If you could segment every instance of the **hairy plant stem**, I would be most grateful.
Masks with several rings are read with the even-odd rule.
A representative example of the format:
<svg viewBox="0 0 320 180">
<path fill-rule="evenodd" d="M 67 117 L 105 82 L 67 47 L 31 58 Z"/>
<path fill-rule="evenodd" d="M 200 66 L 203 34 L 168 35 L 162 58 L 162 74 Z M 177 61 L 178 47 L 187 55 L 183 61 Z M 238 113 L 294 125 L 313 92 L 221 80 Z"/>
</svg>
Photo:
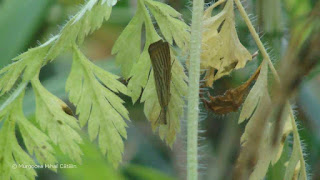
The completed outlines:
<svg viewBox="0 0 320 180">
<path fill-rule="evenodd" d="M 267 61 L 278 86 L 280 83 L 280 78 L 275 68 L 274 67 L 272 62 L 263 44 L 260 39 L 247 14 L 240 1 L 241 0 L 235 0 L 235 2 L 241 15 L 245 22 L 258 47 L 261 52 L 262 55 Z M 293 135 L 296 139 L 300 147 L 301 147 L 301 144 L 297 127 L 296 123 L 294 119 L 293 111 L 289 102 L 286 99 L 286 105 L 291 108 L 290 109 L 289 113 L 291 120 L 292 118 Z M 299 148 L 299 152 L 301 168 L 301 175 L 302 179 L 307 179 L 305 163 L 303 155 L 302 149 L 303 148 Z"/>
<path fill-rule="evenodd" d="M 193 0 L 192 23 L 191 27 L 190 52 L 190 57 L 189 80 L 188 96 L 187 129 L 187 176 L 188 180 L 198 180 L 198 150 L 197 152 L 198 144 L 198 129 L 199 107 L 199 93 L 200 71 L 200 59 L 202 36 L 202 23 L 204 7 L 204 0 Z"/>
</svg>

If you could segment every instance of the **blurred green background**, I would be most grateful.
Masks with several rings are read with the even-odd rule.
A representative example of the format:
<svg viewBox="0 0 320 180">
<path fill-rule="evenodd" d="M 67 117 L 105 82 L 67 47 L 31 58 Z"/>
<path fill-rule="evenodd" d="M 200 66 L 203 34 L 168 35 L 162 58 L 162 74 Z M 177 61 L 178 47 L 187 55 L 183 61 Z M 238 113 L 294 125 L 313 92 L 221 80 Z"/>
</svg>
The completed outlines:
<svg viewBox="0 0 320 180">
<path fill-rule="evenodd" d="M 89 179 L 139 179 L 146 180 L 185 179 L 186 175 L 185 169 L 186 165 L 185 139 L 186 133 L 184 129 L 185 121 L 182 119 L 182 130 L 172 150 L 168 147 L 151 131 L 151 127 L 143 113 L 143 104 L 133 104 L 128 97 L 123 97 L 130 112 L 131 121 L 128 129 L 128 138 L 125 142 L 124 160 L 121 166 L 116 170 L 109 165 L 106 159 L 99 151 L 95 143 L 87 141 L 82 147 L 84 154 L 82 164 L 73 169 L 59 169 L 58 174 L 46 169 L 38 169 L 38 180 L 49 180 L 64 179 L 68 180 Z M 74 15 L 84 2 L 84 0 L 0 0 L 0 69 L 10 63 L 11 59 L 30 48 L 44 42 L 52 35 L 57 34 L 64 23 L 68 20 L 70 15 Z M 244 0 L 243 3 L 257 29 L 263 36 L 262 40 L 270 50 L 271 55 L 277 67 L 285 52 L 292 32 L 300 26 L 319 1 L 313 0 Z M 239 139 L 244 129 L 244 125 L 238 126 L 237 121 L 239 113 L 233 113 L 223 116 L 219 116 L 203 111 L 201 124 L 200 145 L 200 179 L 230 179 L 233 166 L 239 151 Z M 304 80 L 292 102 L 296 105 L 297 120 L 300 126 L 300 132 L 304 145 L 309 174 L 315 179 L 320 179 L 320 66 L 318 65 Z M 87 38 L 81 48 L 87 57 L 105 69 L 119 75 L 119 68 L 114 65 L 114 58 L 111 54 L 111 50 L 114 43 L 135 12 L 136 0 L 122 0 L 113 8 L 111 19 L 104 23 L 102 27 Z M 67 101 L 64 85 L 70 70 L 72 58 L 71 54 L 65 53 L 42 69 L 40 78 L 45 87 L 57 96 Z M 227 89 L 235 87 L 243 83 L 260 63 L 262 57 L 258 57 L 243 69 L 233 72 L 231 76 L 225 77 L 215 82 L 213 94 L 223 94 Z M 251 53 L 255 52 L 257 48 L 246 26 L 239 16 L 236 16 L 238 34 L 241 42 L 248 48 Z M 191 12 L 191 6 L 189 0 L 166 0 L 165 2 L 171 5 L 182 14 L 186 22 L 190 24 Z M 32 90 L 28 89 L 24 103 L 24 109 L 29 118 L 33 119 L 35 103 Z M 268 179 L 276 179 L 281 176 L 282 167 L 269 168 Z M 71 161 L 60 153 L 59 158 L 60 162 L 69 164 Z M 287 144 L 286 152 L 290 154 L 291 140 Z M 86 138 L 86 130 L 83 130 L 83 137 Z M 281 160 L 285 160 L 288 156 L 283 156 Z M 206 0 L 207 4 L 213 1 Z"/>
</svg>

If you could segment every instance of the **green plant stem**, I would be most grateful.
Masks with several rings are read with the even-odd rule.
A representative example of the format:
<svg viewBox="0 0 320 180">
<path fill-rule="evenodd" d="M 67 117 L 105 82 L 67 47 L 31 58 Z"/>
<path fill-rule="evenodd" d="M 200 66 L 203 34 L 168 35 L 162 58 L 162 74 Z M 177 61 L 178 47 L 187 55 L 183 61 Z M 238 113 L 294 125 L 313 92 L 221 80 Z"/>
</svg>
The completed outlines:
<svg viewBox="0 0 320 180">
<path fill-rule="evenodd" d="M 189 80 L 188 96 L 187 129 L 187 176 L 188 180 L 198 180 L 198 154 L 197 150 L 198 140 L 198 129 L 199 107 L 199 93 L 200 71 L 200 59 L 202 36 L 202 24 L 204 4 L 204 0 L 194 0 L 193 2 L 192 23 L 191 27 L 190 52 L 190 57 Z"/>
<path fill-rule="evenodd" d="M 235 2 L 242 17 L 247 25 L 248 28 L 264 58 L 268 61 L 269 66 L 275 79 L 278 84 L 280 84 L 280 78 L 276 70 L 273 65 L 271 60 L 263 44 L 260 39 L 247 14 L 240 1 L 239 0 L 235 0 Z M 293 111 L 290 104 L 287 99 L 286 103 L 290 109 L 289 113 L 290 117 L 292 120 L 293 134 L 296 139 L 297 140 L 297 142 L 301 148 L 301 144 L 297 127 L 296 123 L 294 119 Z M 302 179 L 307 179 L 305 163 L 302 150 L 303 149 L 299 148 L 299 152 L 301 168 L 301 175 Z"/>
<path fill-rule="evenodd" d="M 18 85 L 18 86 L 12 93 L 3 103 L 0 107 L 0 112 L 4 110 L 7 107 L 24 91 L 27 86 L 29 82 L 29 81 L 27 82 L 23 82 Z"/>
</svg>

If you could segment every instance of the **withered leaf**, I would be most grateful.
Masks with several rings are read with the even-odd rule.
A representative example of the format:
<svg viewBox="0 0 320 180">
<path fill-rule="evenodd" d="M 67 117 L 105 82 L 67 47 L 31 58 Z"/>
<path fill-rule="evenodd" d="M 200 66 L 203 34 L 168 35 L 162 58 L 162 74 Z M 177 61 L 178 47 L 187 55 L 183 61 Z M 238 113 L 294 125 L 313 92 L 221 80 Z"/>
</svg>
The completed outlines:
<svg viewBox="0 0 320 180">
<path fill-rule="evenodd" d="M 219 4 L 223 3 L 222 0 L 215 3 L 205 11 L 204 16 L 203 28 L 204 28 L 202 43 L 203 50 L 201 56 L 201 68 L 206 70 L 205 73 L 206 86 L 211 87 L 214 81 L 222 77 L 231 73 L 234 69 L 238 69 L 243 68 L 246 64 L 248 60 L 253 60 L 249 52 L 241 43 L 238 37 L 235 26 L 235 17 L 233 5 L 234 4 L 233 0 L 228 0 L 225 5 L 224 9 L 216 15 L 211 17 L 212 10 Z"/>
<path fill-rule="evenodd" d="M 261 66 L 261 64 L 256 71 L 245 83 L 240 86 L 236 88 L 227 90 L 224 94 L 225 95 L 221 95 L 213 97 L 208 94 L 208 96 L 210 99 L 210 101 L 203 99 L 204 104 L 207 109 L 212 111 L 217 114 L 226 114 L 232 112 L 236 112 L 244 101 L 244 100 L 247 95 L 249 91 L 250 84 L 255 80 L 256 80 L 260 72 Z"/>
</svg>

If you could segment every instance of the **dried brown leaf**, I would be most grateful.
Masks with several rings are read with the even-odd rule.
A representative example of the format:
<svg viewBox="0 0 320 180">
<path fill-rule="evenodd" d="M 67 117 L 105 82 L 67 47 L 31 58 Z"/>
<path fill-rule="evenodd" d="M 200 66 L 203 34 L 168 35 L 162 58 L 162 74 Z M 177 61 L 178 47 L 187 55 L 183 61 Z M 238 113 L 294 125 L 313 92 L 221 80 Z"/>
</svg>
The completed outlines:
<svg viewBox="0 0 320 180">
<path fill-rule="evenodd" d="M 255 73 L 251 76 L 249 80 L 240 86 L 236 88 L 227 90 L 224 95 L 215 96 L 215 97 L 210 96 L 210 93 L 208 96 L 210 99 L 210 101 L 206 100 L 203 100 L 204 104 L 205 104 L 206 108 L 212 111 L 217 114 L 226 114 L 232 112 L 236 112 L 244 101 L 244 100 L 247 95 L 249 91 L 250 84 L 255 80 L 256 80 L 260 72 L 261 66 L 259 66 Z"/>
<path fill-rule="evenodd" d="M 205 11 L 203 24 L 204 28 L 202 44 L 203 49 L 201 56 L 201 65 L 202 69 L 206 69 L 206 86 L 211 87 L 214 81 L 222 77 L 222 76 L 230 74 L 234 69 L 239 69 L 245 66 L 247 61 L 252 59 L 251 55 L 247 49 L 242 45 L 238 38 L 235 26 L 235 18 L 233 4 L 233 0 L 228 0 L 223 10 L 215 16 L 211 17 L 212 10 L 218 5 L 214 4 Z M 220 4 L 224 1 L 219 1 L 216 3 Z"/>
</svg>

